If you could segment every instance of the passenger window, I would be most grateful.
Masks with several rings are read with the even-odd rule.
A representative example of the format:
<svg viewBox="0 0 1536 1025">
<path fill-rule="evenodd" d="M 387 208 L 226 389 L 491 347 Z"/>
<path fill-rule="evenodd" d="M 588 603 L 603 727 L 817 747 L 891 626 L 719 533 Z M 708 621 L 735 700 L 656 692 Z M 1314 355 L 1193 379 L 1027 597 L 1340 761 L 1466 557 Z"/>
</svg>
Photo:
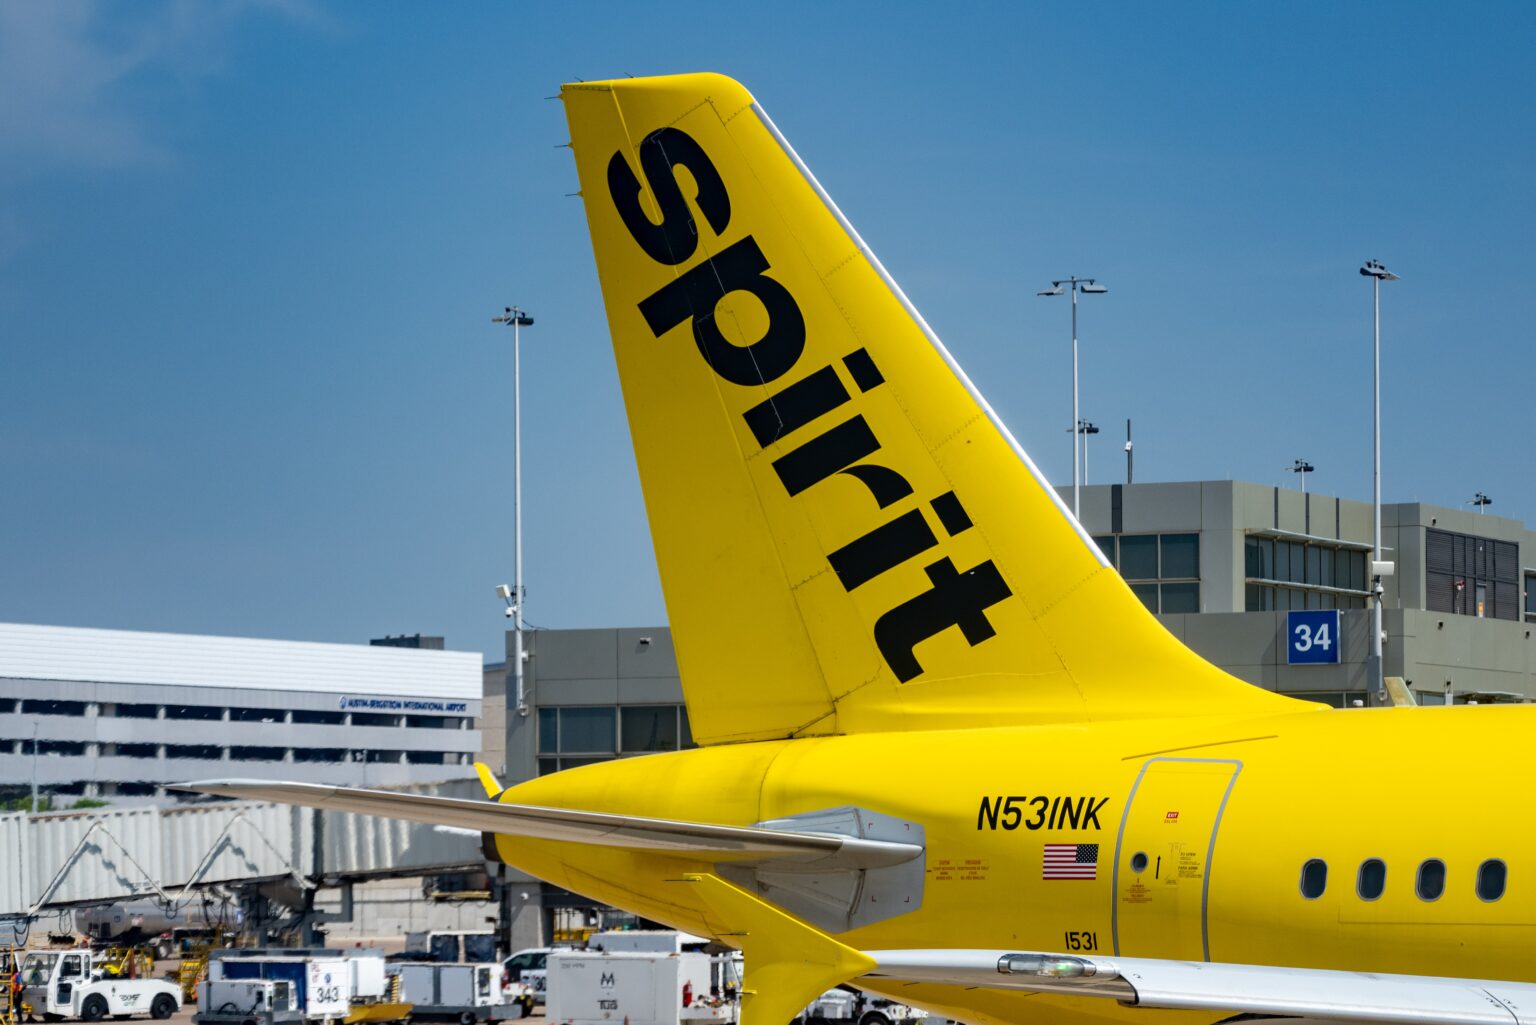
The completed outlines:
<svg viewBox="0 0 1536 1025">
<path fill-rule="evenodd" d="M 70 956 L 63 959 L 61 969 L 59 974 L 60 978 L 72 978 L 82 975 L 82 964 L 81 959 L 77 956 Z"/>
<path fill-rule="evenodd" d="M 1322 895 L 1326 888 L 1327 872 L 1327 866 L 1325 862 L 1319 859 L 1310 859 L 1304 865 L 1301 872 L 1300 889 L 1303 896 L 1308 899 L 1316 899 Z"/>
<path fill-rule="evenodd" d="M 1386 866 L 1382 860 L 1373 858 L 1363 862 L 1360 867 L 1357 880 L 1357 893 L 1362 900 L 1372 901 L 1379 899 L 1383 892 L 1386 874 Z"/>
<path fill-rule="evenodd" d="M 1438 859 L 1426 859 L 1419 867 L 1417 875 L 1416 890 L 1418 897 L 1427 902 L 1438 900 L 1444 891 L 1446 872 L 1444 862 Z"/>
<path fill-rule="evenodd" d="M 1488 902 L 1498 901 L 1505 891 L 1507 871 L 1505 863 L 1495 858 L 1483 862 L 1479 867 L 1476 882 L 1476 892 L 1479 899 Z"/>
</svg>

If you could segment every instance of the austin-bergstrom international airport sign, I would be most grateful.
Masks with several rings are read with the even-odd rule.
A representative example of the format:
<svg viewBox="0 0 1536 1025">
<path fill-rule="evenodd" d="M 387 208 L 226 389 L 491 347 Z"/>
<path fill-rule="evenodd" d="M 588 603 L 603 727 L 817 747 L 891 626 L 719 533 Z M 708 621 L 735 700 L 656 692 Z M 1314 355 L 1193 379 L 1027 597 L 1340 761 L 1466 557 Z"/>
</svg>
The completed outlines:
<svg viewBox="0 0 1536 1025">
<path fill-rule="evenodd" d="M 429 713 L 458 714 L 467 713 L 469 709 L 466 702 L 460 702 L 425 699 L 375 697 L 342 697 L 338 706 L 344 711 L 424 712 Z"/>
</svg>

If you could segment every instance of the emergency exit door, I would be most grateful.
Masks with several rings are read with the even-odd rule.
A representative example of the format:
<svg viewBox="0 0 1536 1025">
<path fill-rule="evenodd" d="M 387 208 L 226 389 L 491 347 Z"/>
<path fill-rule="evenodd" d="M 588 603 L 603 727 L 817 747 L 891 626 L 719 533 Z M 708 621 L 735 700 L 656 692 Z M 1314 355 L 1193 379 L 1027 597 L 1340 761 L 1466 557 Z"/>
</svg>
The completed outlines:
<svg viewBox="0 0 1536 1025">
<path fill-rule="evenodd" d="M 1227 760 L 1158 758 L 1146 761 L 1135 785 L 1117 839 L 1114 871 L 1112 925 L 1115 953 L 1120 955 L 1209 961 L 1206 910 L 1211 864 L 1222 813 L 1242 763 Z"/>
</svg>

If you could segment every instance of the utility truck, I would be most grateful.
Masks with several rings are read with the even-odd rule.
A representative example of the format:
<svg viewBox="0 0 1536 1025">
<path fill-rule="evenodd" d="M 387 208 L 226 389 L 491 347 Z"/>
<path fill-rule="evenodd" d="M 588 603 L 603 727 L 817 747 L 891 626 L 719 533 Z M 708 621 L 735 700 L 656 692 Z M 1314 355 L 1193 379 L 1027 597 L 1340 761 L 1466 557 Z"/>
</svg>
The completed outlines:
<svg viewBox="0 0 1536 1025">
<path fill-rule="evenodd" d="M 117 1018 L 143 1014 L 161 1020 L 171 1017 L 181 1006 L 180 990 L 166 980 L 106 976 L 89 949 L 75 949 L 33 951 L 26 954 L 20 966 L 21 1002 L 47 1021 L 74 1019 L 95 1022 L 110 1016 Z"/>
</svg>

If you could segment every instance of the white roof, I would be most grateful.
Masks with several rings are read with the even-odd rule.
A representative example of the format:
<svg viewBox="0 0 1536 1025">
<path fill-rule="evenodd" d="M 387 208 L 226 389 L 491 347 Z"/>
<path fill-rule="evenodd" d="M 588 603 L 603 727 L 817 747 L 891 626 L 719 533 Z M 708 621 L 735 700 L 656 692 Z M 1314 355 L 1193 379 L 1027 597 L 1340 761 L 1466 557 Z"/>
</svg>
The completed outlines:
<svg viewBox="0 0 1536 1025">
<path fill-rule="evenodd" d="M 483 694 L 482 654 L 468 652 L 0 623 L 0 677 L 201 687 L 328 692 L 354 696 L 423 697 L 479 700 Z"/>
</svg>

